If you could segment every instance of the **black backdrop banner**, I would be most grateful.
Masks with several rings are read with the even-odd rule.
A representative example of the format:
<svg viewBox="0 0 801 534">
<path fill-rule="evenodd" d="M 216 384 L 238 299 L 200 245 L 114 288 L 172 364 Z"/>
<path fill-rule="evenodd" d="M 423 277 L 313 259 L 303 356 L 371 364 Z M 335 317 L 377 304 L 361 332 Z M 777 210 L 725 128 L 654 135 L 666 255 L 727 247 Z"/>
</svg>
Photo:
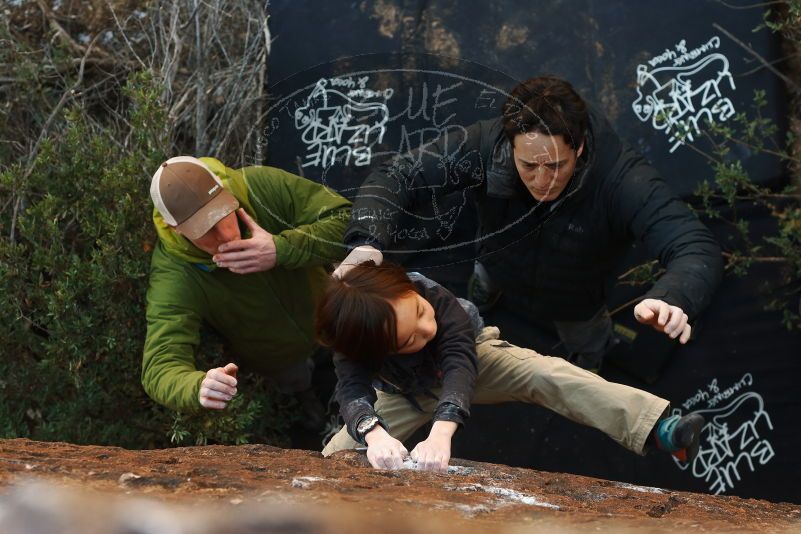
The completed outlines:
<svg viewBox="0 0 801 534">
<path fill-rule="evenodd" d="M 743 45 L 770 62 L 782 55 L 777 37 L 766 30 L 751 31 L 762 22 L 763 9 L 735 9 L 713 0 L 656 1 L 594 0 L 523 2 L 496 0 L 490 2 L 416 1 L 348 2 L 272 0 L 271 7 L 272 52 L 270 66 L 270 108 L 260 152 L 252 155 L 253 163 L 273 165 L 325 184 L 353 199 L 368 172 L 393 155 L 461 131 L 477 120 L 496 117 L 508 91 L 519 81 L 544 73 L 562 76 L 611 120 L 619 134 L 650 160 L 676 192 L 687 199 L 698 184 L 714 174 L 702 152 L 711 148 L 700 130 L 709 118 L 723 124 L 751 111 L 755 91 L 764 91 L 769 105 L 762 113 L 780 126 L 779 142 L 784 139 L 785 96 L 780 82 Z M 528 406 L 479 407 L 454 443 L 454 456 L 614 479 L 637 484 L 801 503 L 798 479 L 801 472 L 801 387 L 801 334 L 783 329 L 780 314 L 764 310 L 778 276 L 775 267 L 761 266 L 745 277 L 727 275 L 711 305 L 694 326 L 696 336 L 687 346 L 677 346 L 635 324 L 629 306 L 614 316 L 618 329 L 632 343 L 628 354 L 614 358 L 603 372 L 604 378 L 640 387 L 671 400 L 675 413 L 701 412 L 707 419 L 700 457 L 690 466 L 682 467 L 666 455 L 635 456 L 596 431 L 573 424 L 541 408 Z M 392 259 L 426 273 L 461 294 L 475 258 L 475 218 L 468 194 L 449 197 L 445 203 L 420 206 L 396 227 Z M 505 339 L 552 355 L 562 351 L 549 327 L 532 324 L 504 301 L 485 318 L 500 327 Z M 759 184 L 780 184 L 785 180 L 780 162 L 739 145 L 732 154 Z M 756 232 L 771 227 L 767 215 L 755 211 L 747 216 Z M 632 289 L 619 288 L 610 298 L 610 309 L 629 301 Z M 711 227 L 725 245 L 727 229 L 712 222 Z M 635 246 L 626 265 L 645 258 Z"/>
</svg>

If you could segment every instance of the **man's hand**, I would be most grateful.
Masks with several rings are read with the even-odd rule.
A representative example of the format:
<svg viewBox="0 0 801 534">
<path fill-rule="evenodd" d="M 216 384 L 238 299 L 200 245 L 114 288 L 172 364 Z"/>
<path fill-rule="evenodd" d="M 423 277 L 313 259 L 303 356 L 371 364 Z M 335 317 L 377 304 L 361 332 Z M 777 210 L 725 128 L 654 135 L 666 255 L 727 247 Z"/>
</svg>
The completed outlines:
<svg viewBox="0 0 801 534">
<path fill-rule="evenodd" d="M 411 458 L 416 461 L 418 469 L 439 472 L 447 472 L 451 451 L 451 439 L 457 428 L 457 423 L 448 421 L 435 421 L 428 438 L 417 445 L 411 452 Z"/>
<path fill-rule="evenodd" d="M 224 367 L 220 367 L 209 370 L 201 383 L 199 394 L 199 401 L 202 406 L 209 409 L 222 410 L 237 392 L 237 383 L 236 374 L 239 368 L 233 363 L 229 363 Z"/>
<path fill-rule="evenodd" d="M 339 265 L 332 274 L 333 277 L 339 279 L 356 266 L 371 260 L 377 265 L 381 264 L 383 260 L 383 254 L 377 249 L 368 245 L 363 245 L 353 249 L 343 261 Z"/>
<path fill-rule="evenodd" d="M 218 267 L 227 268 L 232 272 L 239 274 L 246 274 L 270 270 L 276 265 L 276 249 L 273 235 L 259 226 L 241 207 L 237 212 L 238 216 L 250 231 L 252 235 L 249 239 L 241 239 L 228 242 L 219 246 L 218 253 L 212 258 Z"/>
<path fill-rule="evenodd" d="M 685 344 L 690 339 L 691 333 L 691 327 L 688 323 L 688 316 L 684 313 L 682 309 L 676 306 L 672 306 L 663 301 L 655 299 L 645 299 L 635 306 L 634 311 L 635 318 L 641 323 L 650 325 L 657 330 L 666 333 L 672 340 L 678 337 L 681 344 Z"/>
<path fill-rule="evenodd" d="M 402 467 L 403 461 L 408 455 L 408 452 L 401 442 L 389 435 L 384 428 L 379 425 L 365 435 L 365 440 L 368 444 L 367 457 L 373 467 L 379 469 L 398 469 Z"/>
</svg>

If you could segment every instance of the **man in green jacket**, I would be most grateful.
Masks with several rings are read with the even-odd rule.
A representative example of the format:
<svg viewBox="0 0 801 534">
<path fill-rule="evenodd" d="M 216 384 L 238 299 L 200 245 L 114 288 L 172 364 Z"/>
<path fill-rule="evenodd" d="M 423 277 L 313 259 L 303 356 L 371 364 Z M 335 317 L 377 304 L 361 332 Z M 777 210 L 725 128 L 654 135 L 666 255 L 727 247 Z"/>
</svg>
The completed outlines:
<svg viewBox="0 0 801 534">
<path fill-rule="evenodd" d="M 350 214 L 350 202 L 324 186 L 278 169 L 260 166 L 231 170 L 215 159 L 178 156 L 163 163 L 153 176 L 150 193 L 155 205 L 153 219 L 159 238 L 153 253 L 147 301 L 147 327 L 141 381 L 149 397 L 171 409 L 184 412 L 224 408 L 237 391 L 236 373 L 239 366 L 270 378 L 285 392 L 298 393 L 303 403 L 311 397 L 311 355 L 317 349 L 313 339 L 313 310 L 328 277 L 324 267 L 345 257 L 342 236 Z M 204 321 L 226 339 L 233 361 L 224 366 L 206 371 L 198 370 L 193 356 L 200 343 L 200 326 Z"/>
</svg>

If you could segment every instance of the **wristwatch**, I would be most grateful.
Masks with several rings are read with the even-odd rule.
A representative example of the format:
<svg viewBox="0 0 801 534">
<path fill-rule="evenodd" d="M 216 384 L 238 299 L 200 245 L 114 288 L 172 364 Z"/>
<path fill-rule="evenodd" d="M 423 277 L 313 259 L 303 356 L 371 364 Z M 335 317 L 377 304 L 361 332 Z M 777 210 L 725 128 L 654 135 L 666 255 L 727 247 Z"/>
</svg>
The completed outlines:
<svg viewBox="0 0 801 534">
<path fill-rule="evenodd" d="M 356 431 L 359 436 L 363 439 L 366 434 L 372 430 L 381 423 L 378 417 L 374 415 L 362 418 L 358 423 L 356 427 Z"/>
</svg>

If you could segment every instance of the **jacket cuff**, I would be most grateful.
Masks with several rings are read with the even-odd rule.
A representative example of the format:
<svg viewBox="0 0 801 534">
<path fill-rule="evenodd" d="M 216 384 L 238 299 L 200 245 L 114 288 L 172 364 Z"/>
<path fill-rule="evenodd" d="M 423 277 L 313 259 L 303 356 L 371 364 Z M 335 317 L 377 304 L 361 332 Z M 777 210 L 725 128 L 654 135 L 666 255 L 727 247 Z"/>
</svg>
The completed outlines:
<svg viewBox="0 0 801 534">
<path fill-rule="evenodd" d="M 273 234 L 273 239 L 276 250 L 276 266 L 285 266 L 289 261 L 290 249 L 290 245 L 285 237 L 278 234 Z"/>
<path fill-rule="evenodd" d="M 469 412 L 468 412 L 457 405 L 449 402 L 443 402 L 438 405 L 433 415 L 432 421 L 447 421 L 454 422 L 460 425 L 463 425 L 465 419 L 469 418 Z"/>
<path fill-rule="evenodd" d="M 349 251 L 350 251 L 360 246 L 367 245 L 383 252 L 385 247 L 378 239 L 373 236 L 364 233 L 358 230 L 356 230 L 346 234 L 343 240 Z"/>
<path fill-rule="evenodd" d="M 341 414 L 345 422 L 348 433 L 353 439 L 362 445 L 366 445 L 364 437 L 357 432 L 357 428 L 360 422 L 369 417 L 377 417 L 380 425 L 386 430 L 388 430 L 386 423 L 376 413 L 370 400 L 366 397 L 362 397 L 349 402 L 340 408 Z"/>
</svg>

